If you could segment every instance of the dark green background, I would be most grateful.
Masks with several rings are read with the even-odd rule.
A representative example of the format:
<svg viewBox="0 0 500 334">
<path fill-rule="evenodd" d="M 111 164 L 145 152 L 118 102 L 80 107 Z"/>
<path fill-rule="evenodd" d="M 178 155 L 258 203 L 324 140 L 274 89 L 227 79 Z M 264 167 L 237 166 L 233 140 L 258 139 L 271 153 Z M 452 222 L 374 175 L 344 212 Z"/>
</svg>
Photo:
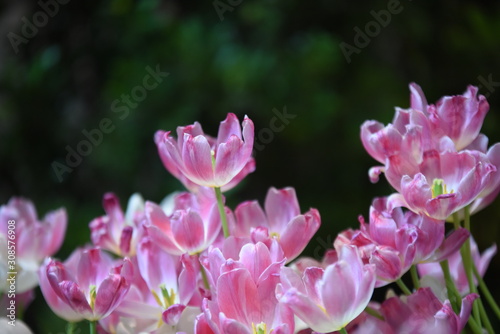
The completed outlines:
<svg viewBox="0 0 500 334">
<path fill-rule="evenodd" d="M 256 152 L 257 170 L 228 195 L 229 204 L 234 208 L 243 199 L 264 199 L 268 187 L 295 186 L 303 211 L 315 206 L 322 215 L 322 227 L 307 249 L 308 254 L 319 257 L 341 229 L 358 226 L 357 215 L 367 215 L 372 197 L 391 194 L 385 180 L 371 185 L 366 172 L 375 163 L 363 149 L 359 137 L 359 127 L 365 119 L 375 119 L 385 123 L 392 121 L 394 106 L 409 107 L 408 84 L 413 81 L 421 85 L 429 101 L 434 102 L 442 96 L 462 93 L 468 84 L 479 85 L 490 78 L 497 85 L 479 88 L 492 105 L 483 129 L 492 144 L 500 140 L 500 4 L 496 1 L 400 1 L 401 12 L 390 17 L 390 22 L 347 62 L 339 45 L 343 42 L 354 45 L 355 27 L 362 29 L 374 18 L 371 12 L 387 9 L 388 1 L 243 1 L 220 19 L 211 1 L 72 1 L 66 4 L 26 43 L 19 44 L 17 54 L 8 40 L 9 32 L 22 36 L 23 16 L 33 23 L 33 15 L 42 9 L 35 1 L 13 1 L 0 5 L 2 42 L 0 54 L 0 199 L 3 204 L 13 195 L 21 195 L 34 200 L 40 214 L 64 205 L 69 213 L 68 235 L 58 257 L 65 258 L 74 247 L 89 242 L 88 221 L 102 214 L 101 197 L 107 191 L 117 192 L 124 206 L 132 192 L 141 192 L 146 199 L 158 201 L 172 191 L 182 189 L 180 183 L 167 173 L 158 158 L 152 135 L 157 129 L 174 130 L 176 126 L 200 121 L 207 133 L 215 135 L 219 123 L 228 112 L 249 116 L 255 122 L 257 138 L 261 129 L 270 127 L 274 108 L 297 116 L 261 150 Z M 103 118 L 110 118 L 115 126 L 80 164 L 59 183 L 52 167 L 53 161 L 64 162 L 67 144 L 74 149 L 84 137 L 82 131 L 97 128 Z M 112 102 L 142 83 L 147 65 L 171 74 L 122 120 L 111 109 Z M 482 250 L 499 240 L 500 204 L 498 200 L 473 219 L 473 231 Z M 64 331 L 64 323 L 55 319 L 37 291 L 37 301 L 29 308 L 26 319 L 36 333 Z M 486 280 L 493 286 L 500 272 L 500 261 L 495 258 Z"/>
</svg>

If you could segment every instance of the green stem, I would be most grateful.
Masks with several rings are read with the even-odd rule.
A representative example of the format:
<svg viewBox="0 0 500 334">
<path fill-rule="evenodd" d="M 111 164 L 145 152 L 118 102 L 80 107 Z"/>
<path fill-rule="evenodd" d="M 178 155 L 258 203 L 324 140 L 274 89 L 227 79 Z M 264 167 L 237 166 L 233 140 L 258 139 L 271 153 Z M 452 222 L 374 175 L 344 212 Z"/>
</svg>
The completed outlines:
<svg viewBox="0 0 500 334">
<path fill-rule="evenodd" d="M 483 304 L 480 300 L 480 302 L 478 302 L 479 309 L 482 322 L 487 330 L 488 334 L 493 334 L 495 333 L 492 326 L 485 309 Z"/>
<path fill-rule="evenodd" d="M 214 187 L 215 190 L 217 201 L 219 212 L 221 219 L 222 226 L 225 239 L 226 238 L 228 238 L 230 234 L 229 233 L 227 218 L 225 211 L 224 204 L 222 196 L 222 192 L 220 188 L 221 187 Z"/>
<path fill-rule="evenodd" d="M 368 306 L 365 308 L 365 312 L 374 317 L 378 318 L 380 320 L 385 321 L 385 318 L 376 310 Z"/>
<path fill-rule="evenodd" d="M 472 267 L 472 268 L 478 282 L 479 283 L 479 287 L 483 295 L 494 312 L 498 319 L 500 319 L 500 309 L 498 305 L 491 294 L 488 288 L 480 274 L 475 266 Z"/>
<path fill-rule="evenodd" d="M 76 323 L 74 322 L 68 322 L 66 328 L 66 334 L 73 334 L 76 326 Z"/>
<path fill-rule="evenodd" d="M 459 314 L 460 310 L 460 306 L 459 308 L 461 297 L 459 293 L 451 276 L 449 267 L 448 260 L 444 260 L 440 262 L 440 263 L 443 273 L 447 289 L 447 294 L 453 309 L 456 314 Z"/>
<path fill-rule="evenodd" d="M 200 261 L 200 270 L 202 277 L 204 285 L 207 290 L 210 290 L 210 286 L 208 280 L 204 266 L 203 266 Z"/>
<path fill-rule="evenodd" d="M 462 256 L 464 270 L 466 274 L 467 280 L 469 285 L 469 289 L 470 293 L 477 293 L 477 291 L 473 277 L 472 267 L 473 259 L 472 261 L 470 242 L 470 236 L 465 242 L 460 251 Z M 479 300 L 473 301 L 473 315 L 479 326 L 482 327 L 481 320 L 479 305 Z M 464 228 L 470 232 L 470 211 L 468 206 L 464 208 Z"/>
<path fill-rule="evenodd" d="M 338 331 L 342 334 L 348 334 L 347 330 L 344 328 L 346 327 L 342 328 Z"/>
<path fill-rule="evenodd" d="M 89 321 L 90 327 L 90 334 L 97 334 L 96 326 L 97 322 L 98 321 Z"/>
<path fill-rule="evenodd" d="M 417 271 L 416 265 L 412 265 L 410 269 L 410 272 L 413 284 L 415 289 L 419 289 L 420 287 L 419 279 Z"/>
<path fill-rule="evenodd" d="M 483 332 L 482 327 L 479 326 L 472 316 L 470 316 L 467 324 L 468 324 L 471 329 L 473 333 L 478 334 L 483 334 Z"/>
<path fill-rule="evenodd" d="M 399 279 L 395 281 L 398 286 L 402 291 L 405 295 L 411 295 L 411 291 L 410 290 L 401 279 Z"/>
</svg>

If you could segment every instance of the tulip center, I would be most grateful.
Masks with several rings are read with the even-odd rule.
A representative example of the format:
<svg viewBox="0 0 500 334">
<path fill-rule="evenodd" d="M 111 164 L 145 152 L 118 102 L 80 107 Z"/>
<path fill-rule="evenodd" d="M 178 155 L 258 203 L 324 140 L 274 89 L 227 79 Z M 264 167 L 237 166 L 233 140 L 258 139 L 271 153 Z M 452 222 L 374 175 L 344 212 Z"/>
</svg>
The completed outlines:
<svg viewBox="0 0 500 334">
<path fill-rule="evenodd" d="M 280 234 L 277 232 L 271 232 L 270 235 L 270 237 L 276 239 L 278 242 L 280 239 Z"/>
<path fill-rule="evenodd" d="M 160 285 L 161 295 L 162 295 L 160 299 L 160 297 L 155 291 L 151 291 L 157 303 L 162 307 L 166 309 L 171 306 L 175 304 L 176 294 L 172 288 L 169 291 L 166 287 L 164 284 Z"/>
<path fill-rule="evenodd" d="M 95 285 L 91 285 L 90 288 L 90 302 L 89 304 L 91 309 L 93 310 L 95 305 L 96 293 L 96 287 Z"/>
<path fill-rule="evenodd" d="M 253 322 L 252 325 L 252 334 L 267 334 L 267 327 L 265 323 L 263 322 L 260 323 L 256 325 Z"/>
<path fill-rule="evenodd" d="M 215 157 L 215 151 L 213 150 L 211 150 L 211 160 L 213 169 L 215 169 L 216 160 Z"/>
<path fill-rule="evenodd" d="M 446 194 L 450 194 L 454 192 L 453 189 L 449 191 L 448 190 L 446 185 L 443 179 L 437 179 L 437 178 L 433 180 L 433 183 L 431 188 L 432 194 L 432 198 L 435 198 L 441 195 Z"/>
</svg>

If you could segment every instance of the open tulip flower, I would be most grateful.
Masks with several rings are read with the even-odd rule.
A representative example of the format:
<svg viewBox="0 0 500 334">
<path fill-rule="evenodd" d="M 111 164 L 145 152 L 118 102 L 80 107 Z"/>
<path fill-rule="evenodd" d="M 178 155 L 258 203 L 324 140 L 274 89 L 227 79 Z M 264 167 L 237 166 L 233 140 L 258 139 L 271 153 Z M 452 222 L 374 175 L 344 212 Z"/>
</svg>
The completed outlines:
<svg viewBox="0 0 500 334">
<path fill-rule="evenodd" d="M 208 248 L 215 240 L 218 236 L 221 230 L 221 221 L 219 213 L 217 210 L 217 204 L 209 198 L 205 197 L 206 192 L 198 192 L 197 194 L 183 193 L 176 195 L 173 214 L 169 215 L 158 205 L 152 202 L 146 202 L 146 221 L 144 227 L 149 237 L 163 249 L 171 254 L 180 255 L 185 253 L 192 254 L 197 254 Z"/>
<path fill-rule="evenodd" d="M 139 237 L 139 231 L 138 227 L 141 220 L 145 217 L 144 212 L 144 199 L 138 194 L 134 194 L 130 199 L 126 214 L 123 212 L 119 204 L 119 200 L 115 194 L 111 193 L 106 193 L 103 199 L 103 206 L 106 212 L 105 216 L 96 218 L 90 222 L 89 227 L 91 231 L 91 239 L 94 245 L 102 248 L 122 257 L 135 255 L 136 247 Z"/>
<path fill-rule="evenodd" d="M 46 293 L 55 295 L 60 299 L 58 309 L 60 310 L 64 304 L 73 311 L 68 314 L 79 314 L 83 318 L 92 321 L 98 320 L 107 316 L 118 306 L 128 292 L 132 275 L 132 263 L 126 258 L 116 265 L 111 258 L 98 249 L 79 250 L 79 259 L 71 261 L 68 266 L 52 259 L 47 265 L 45 273 L 39 273 L 46 276 L 52 290 L 47 289 Z"/>
<path fill-rule="evenodd" d="M 289 268 L 282 269 L 281 276 L 281 283 L 276 290 L 279 300 L 291 308 L 297 316 L 316 332 L 327 333 L 339 330 L 345 327 L 363 311 L 370 301 L 375 283 L 375 265 L 364 265 L 360 258 L 356 247 L 345 245 L 338 250 L 338 261 L 325 269 L 312 267 L 306 269 L 302 278 L 293 270 Z"/>
<path fill-rule="evenodd" d="M 274 294 L 276 286 L 279 282 L 279 273 L 285 261 L 272 262 L 271 255 L 268 249 L 264 244 L 260 242 L 256 244 L 247 244 L 241 250 L 238 261 L 231 259 L 225 259 L 219 250 L 215 249 L 209 253 L 208 266 L 214 293 L 211 300 L 205 299 L 203 303 L 203 313 L 200 318 L 198 328 L 209 328 L 214 333 L 268 334 L 269 333 L 292 334 L 294 329 L 294 319 L 293 314 L 289 308 L 278 301 Z M 200 329 L 197 334 L 207 333 Z"/>
<path fill-rule="evenodd" d="M 383 302 L 380 310 L 386 321 L 391 326 L 395 333 L 410 333 L 421 334 L 428 333 L 457 334 L 461 332 L 468 320 L 472 307 L 472 303 L 478 296 L 474 294 L 470 294 L 463 298 L 460 313 L 456 314 L 453 310 L 449 301 L 441 302 L 432 292 L 429 288 L 421 288 L 411 295 L 399 298 L 395 297 L 390 298 Z"/>
<path fill-rule="evenodd" d="M 477 96 L 478 88 L 474 86 L 468 86 L 466 91 L 463 95 L 449 96 L 444 96 L 434 105 L 428 105 L 425 97 L 420 87 L 416 83 L 410 84 L 411 96 L 411 108 L 422 111 L 427 114 L 431 125 L 431 130 L 434 137 L 438 137 L 446 136 L 452 140 L 457 150 L 465 149 L 469 145 L 475 140 L 479 133 L 486 115 L 489 109 L 489 105 L 485 97 L 482 95 Z"/>
<path fill-rule="evenodd" d="M 7 292 L 6 281 L 7 272 L 17 272 L 16 283 L 16 293 L 22 293 L 30 290 L 38 285 L 38 270 L 44 260 L 45 257 L 54 255 L 59 249 L 64 239 L 67 223 L 67 217 L 66 210 L 62 208 L 48 213 L 45 216 L 42 220 L 38 219 L 36 210 L 33 204 L 30 200 L 13 197 L 7 204 L 0 207 L 0 246 L 2 250 L 0 254 L 0 292 Z M 7 270 L 9 257 L 7 250 L 15 249 L 15 264 L 16 268 L 11 268 Z"/>
<path fill-rule="evenodd" d="M 309 242 L 320 226 L 320 215 L 317 209 L 311 209 L 304 214 L 300 214 L 300 209 L 296 194 L 294 189 L 290 187 L 282 189 L 270 188 L 267 194 L 265 202 L 265 212 L 260 206 L 257 201 L 250 201 L 242 203 L 235 209 L 235 213 L 236 221 L 234 225 L 232 235 L 239 237 L 246 237 L 251 236 L 252 241 L 256 242 L 260 241 L 269 244 L 269 239 L 276 239 L 281 246 L 288 263 L 300 254 Z"/>
<path fill-rule="evenodd" d="M 201 186 L 212 187 L 226 187 L 230 184 L 234 186 L 249 173 L 253 171 L 255 164 L 251 156 L 254 142 L 254 126 L 252 121 L 246 116 L 241 126 L 236 115 L 229 113 L 225 121 L 221 122 L 217 138 L 205 135 L 199 123 L 177 128 L 177 140 L 170 136 L 170 132 L 159 131 L 155 136 L 160 155 L 167 170 L 186 184 L 188 189 L 192 188 L 191 183 Z M 186 178 L 189 182 L 184 181 Z"/>
</svg>

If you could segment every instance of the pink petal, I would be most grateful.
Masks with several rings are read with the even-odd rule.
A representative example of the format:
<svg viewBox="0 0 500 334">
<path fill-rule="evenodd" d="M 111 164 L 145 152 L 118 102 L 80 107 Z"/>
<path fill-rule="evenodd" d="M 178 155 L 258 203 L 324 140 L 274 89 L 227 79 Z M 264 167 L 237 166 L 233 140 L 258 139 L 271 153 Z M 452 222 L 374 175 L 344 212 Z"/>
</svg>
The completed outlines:
<svg viewBox="0 0 500 334">
<path fill-rule="evenodd" d="M 101 283 L 97 291 L 95 302 L 95 306 L 94 310 L 96 317 L 101 318 L 105 317 L 111 313 L 119 304 L 122 301 L 129 289 L 130 285 L 125 279 L 125 278 L 120 275 L 110 275 L 105 279 Z"/>
<path fill-rule="evenodd" d="M 311 209 L 307 214 L 293 217 L 282 232 L 279 242 L 284 252 L 285 257 L 287 258 L 287 262 L 289 262 L 296 258 L 302 252 L 319 228 L 321 223 L 321 219 L 319 213 L 316 209 Z M 302 231 L 299 233 L 296 231 Z"/>
<path fill-rule="evenodd" d="M 224 313 L 228 318 L 233 319 L 244 324 L 249 325 L 253 322 L 259 323 L 262 316 L 260 306 L 256 297 L 258 293 L 257 288 L 249 273 L 246 269 L 236 269 L 225 273 L 220 276 L 217 283 L 217 295 L 220 311 Z"/>
<path fill-rule="evenodd" d="M 238 119 L 236 115 L 232 113 L 228 113 L 226 119 L 220 123 L 217 140 L 217 144 L 223 143 L 229 141 L 230 137 L 234 135 L 240 138 L 242 137 L 241 131 L 241 127 Z"/>
<path fill-rule="evenodd" d="M 184 144 L 182 151 L 182 157 L 185 167 L 185 171 L 184 173 L 187 178 L 193 182 L 199 185 L 212 187 L 221 185 L 214 184 L 214 169 L 212 163 L 212 157 L 211 148 L 206 137 L 200 135 L 193 138 L 193 137 L 185 133 Z"/>
<path fill-rule="evenodd" d="M 265 202 L 265 210 L 271 231 L 281 232 L 293 218 L 300 214 L 300 209 L 295 191 L 292 187 L 282 189 L 278 189 L 271 187 L 268 191 Z"/>
<path fill-rule="evenodd" d="M 204 240 L 205 234 L 204 225 L 202 220 L 198 213 L 190 210 L 186 211 L 177 211 L 171 216 L 171 221 L 172 234 L 178 246 L 186 252 L 195 253 L 203 250 Z"/>
<path fill-rule="evenodd" d="M 185 305 L 178 304 L 174 304 L 166 309 L 162 314 L 162 318 L 165 323 L 170 326 L 176 326 L 178 323 L 180 319 L 182 313 L 186 307 Z"/>
</svg>

